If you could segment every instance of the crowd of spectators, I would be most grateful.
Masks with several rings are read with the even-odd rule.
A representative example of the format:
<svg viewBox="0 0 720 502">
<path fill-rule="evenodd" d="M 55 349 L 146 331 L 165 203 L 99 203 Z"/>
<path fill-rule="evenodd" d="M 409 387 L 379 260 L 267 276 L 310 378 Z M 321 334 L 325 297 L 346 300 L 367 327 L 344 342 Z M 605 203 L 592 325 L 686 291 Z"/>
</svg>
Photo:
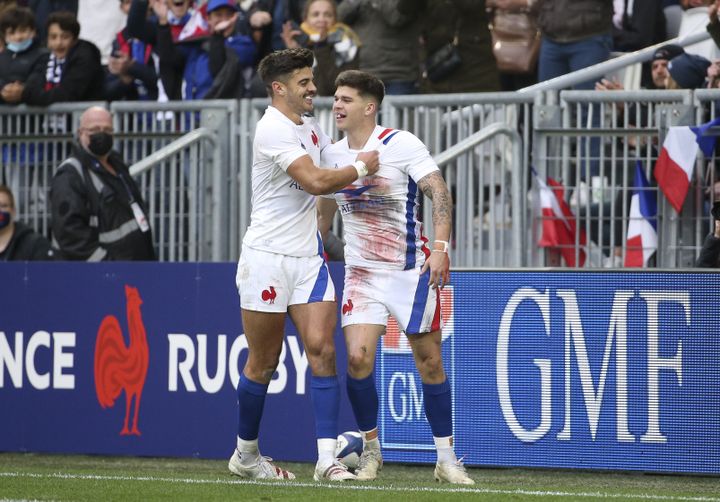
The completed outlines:
<svg viewBox="0 0 720 502">
<path fill-rule="evenodd" d="M 353 67 L 373 73 L 383 80 L 388 94 L 508 91 L 607 60 L 612 51 L 632 51 L 663 41 L 688 24 L 689 14 L 716 4 L 714 0 L 420 0 L 121 0 L 116 3 L 99 0 L 0 0 L 0 103 L 42 106 L 61 101 L 126 100 L 160 100 L 262 97 L 266 92 L 256 77 L 256 64 L 272 50 L 302 46 L 311 48 L 315 55 L 315 72 L 319 95 L 331 95 L 333 78 L 341 71 Z M 519 9 L 532 15 L 542 42 L 536 69 L 525 75 L 503 74 L 496 69 L 489 26 L 497 9 Z M 429 79 L 423 63 L 450 42 L 455 43 L 460 64 L 440 81 Z M 644 81 L 645 87 L 655 87 L 648 64 Z M 585 82 L 575 87 L 591 89 L 595 82 Z M 717 26 L 717 15 L 710 18 Z"/>
<path fill-rule="evenodd" d="M 59 102 L 135 100 L 163 101 L 265 97 L 266 91 L 256 73 L 257 64 L 268 52 L 289 47 L 310 47 L 315 57 L 314 73 L 319 96 L 333 95 L 335 77 L 342 71 L 355 68 L 373 73 L 384 82 L 387 94 L 482 92 L 517 89 L 607 60 L 614 51 L 633 51 L 658 43 L 686 30 L 701 11 L 715 44 L 720 44 L 719 0 L 248 0 L 0 0 L 0 105 L 44 106 Z M 646 66 L 642 86 L 651 89 L 688 89 L 719 86 L 720 61 L 702 47 L 683 48 L 667 44 L 658 50 Z M 502 10 L 522 12 L 532 20 L 541 41 L 536 68 L 520 75 L 497 70 L 491 37 L 492 17 Z M 454 56 L 460 61 L 440 78 L 429 78 L 427 64 L 450 44 L 455 45 Z M 575 89 L 621 90 L 623 85 L 611 79 L 579 83 Z M 590 143 L 591 158 L 598 155 L 600 143 Z M 588 164 L 585 182 L 598 166 Z"/>
</svg>

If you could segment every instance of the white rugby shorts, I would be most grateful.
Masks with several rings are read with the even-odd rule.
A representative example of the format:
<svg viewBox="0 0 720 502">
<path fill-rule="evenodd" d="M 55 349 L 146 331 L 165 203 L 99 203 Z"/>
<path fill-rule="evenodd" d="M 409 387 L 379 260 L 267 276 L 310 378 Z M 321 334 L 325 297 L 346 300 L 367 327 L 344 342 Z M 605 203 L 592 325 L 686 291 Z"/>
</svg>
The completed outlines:
<svg viewBox="0 0 720 502">
<path fill-rule="evenodd" d="M 246 310 L 266 312 L 286 312 L 289 305 L 311 303 L 325 301 L 335 301 L 335 289 L 325 259 L 318 255 L 310 257 L 294 257 L 262 251 L 243 246 L 237 269 L 236 283 L 240 297 L 241 307 Z"/>
<path fill-rule="evenodd" d="M 358 324 L 374 324 L 387 326 L 388 314 L 396 319 L 401 330 L 408 335 L 438 331 L 442 325 L 440 306 L 439 289 L 432 289 L 428 284 L 430 269 L 420 276 L 420 267 L 408 270 L 368 269 L 356 267 L 345 267 L 344 290 L 341 311 L 342 327 Z"/>
</svg>

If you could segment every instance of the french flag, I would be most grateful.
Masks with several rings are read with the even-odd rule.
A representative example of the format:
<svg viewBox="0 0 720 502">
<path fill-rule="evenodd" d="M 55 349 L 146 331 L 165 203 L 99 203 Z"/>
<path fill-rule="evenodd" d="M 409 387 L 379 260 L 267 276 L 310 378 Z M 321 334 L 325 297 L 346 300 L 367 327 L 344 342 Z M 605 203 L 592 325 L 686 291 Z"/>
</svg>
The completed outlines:
<svg viewBox="0 0 720 502">
<path fill-rule="evenodd" d="M 201 8 L 192 12 L 188 20 L 178 35 L 176 42 L 189 42 L 208 37 L 210 34 L 210 30 L 207 21 L 207 16 L 206 12 L 207 8 L 207 3 L 204 3 Z"/>
<path fill-rule="evenodd" d="M 694 168 L 698 150 L 702 151 L 705 157 L 711 157 L 715 144 L 715 137 L 707 135 L 707 131 L 712 127 L 720 124 L 720 116 L 713 121 L 697 126 L 678 126 L 670 127 L 657 160 L 654 173 L 659 187 L 678 214 L 682 207 L 688 191 Z"/>
<path fill-rule="evenodd" d="M 548 176 L 547 183 L 543 182 L 533 168 L 533 173 L 538 183 L 542 224 L 542 235 L 538 245 L 544 247 L 557 248 L 568 267 L 576 267 L 576 236 L 578 232 L 575 217 L 564 198 L 564 186 Z M 586 257 L 585 250 L 587 243 L 585 230 L 580 230 L 577 243 L 580 247 L 577 256 L 580 268 L 584 265 Z"/>
<path fill-rule="evenodd" d="M 650 189 L 648 181 L 644 173 L 641 162 L 637 160 L 633 194 L 630 207 L 630 214 L 626 244 L 625 267 L 645 267 L 649 259 L 657 249 L 657 203 L 655 193 Z"/>
</svg>

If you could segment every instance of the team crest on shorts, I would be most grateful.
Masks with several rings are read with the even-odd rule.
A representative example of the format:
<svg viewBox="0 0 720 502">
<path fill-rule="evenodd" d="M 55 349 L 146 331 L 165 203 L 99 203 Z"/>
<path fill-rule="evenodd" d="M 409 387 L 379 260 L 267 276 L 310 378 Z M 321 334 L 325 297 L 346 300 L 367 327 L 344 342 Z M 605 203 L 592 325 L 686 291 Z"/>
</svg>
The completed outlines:
<svg viewBox="0 0 720 502">
<path fill-rule="evenodd" d="M 262 291 L 261 296 L 262 300 L 265 302 L 269 304 L 274 304 L 275 299 L 277 295 L 277 294 L 274 287 L 273 286 L 269 286 L 269 288 L 265 290 Z"/>
<path fill-rule="evenodd" d="M 352 300 L 348 299 L 346 305 L 345 303 L 342 307 L 342 314 L 348 316 L 352 315 L 353 305 Z"/>
</svg>

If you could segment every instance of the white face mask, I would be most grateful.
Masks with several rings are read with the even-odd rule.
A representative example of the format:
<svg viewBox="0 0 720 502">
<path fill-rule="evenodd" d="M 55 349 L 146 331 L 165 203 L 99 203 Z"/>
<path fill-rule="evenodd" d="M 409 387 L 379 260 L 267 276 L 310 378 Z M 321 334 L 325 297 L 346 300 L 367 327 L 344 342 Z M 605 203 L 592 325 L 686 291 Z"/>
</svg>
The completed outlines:
<svg viewBox="0 0 720 502">
<path fill-rule="evenodd" d="M 10 42 L 6 44 L 7 49 L 13 52 L 18 53 L 26 50 L 32 45 L 33 39 L 29 38 L 21 42 Z"/>
</svg>

